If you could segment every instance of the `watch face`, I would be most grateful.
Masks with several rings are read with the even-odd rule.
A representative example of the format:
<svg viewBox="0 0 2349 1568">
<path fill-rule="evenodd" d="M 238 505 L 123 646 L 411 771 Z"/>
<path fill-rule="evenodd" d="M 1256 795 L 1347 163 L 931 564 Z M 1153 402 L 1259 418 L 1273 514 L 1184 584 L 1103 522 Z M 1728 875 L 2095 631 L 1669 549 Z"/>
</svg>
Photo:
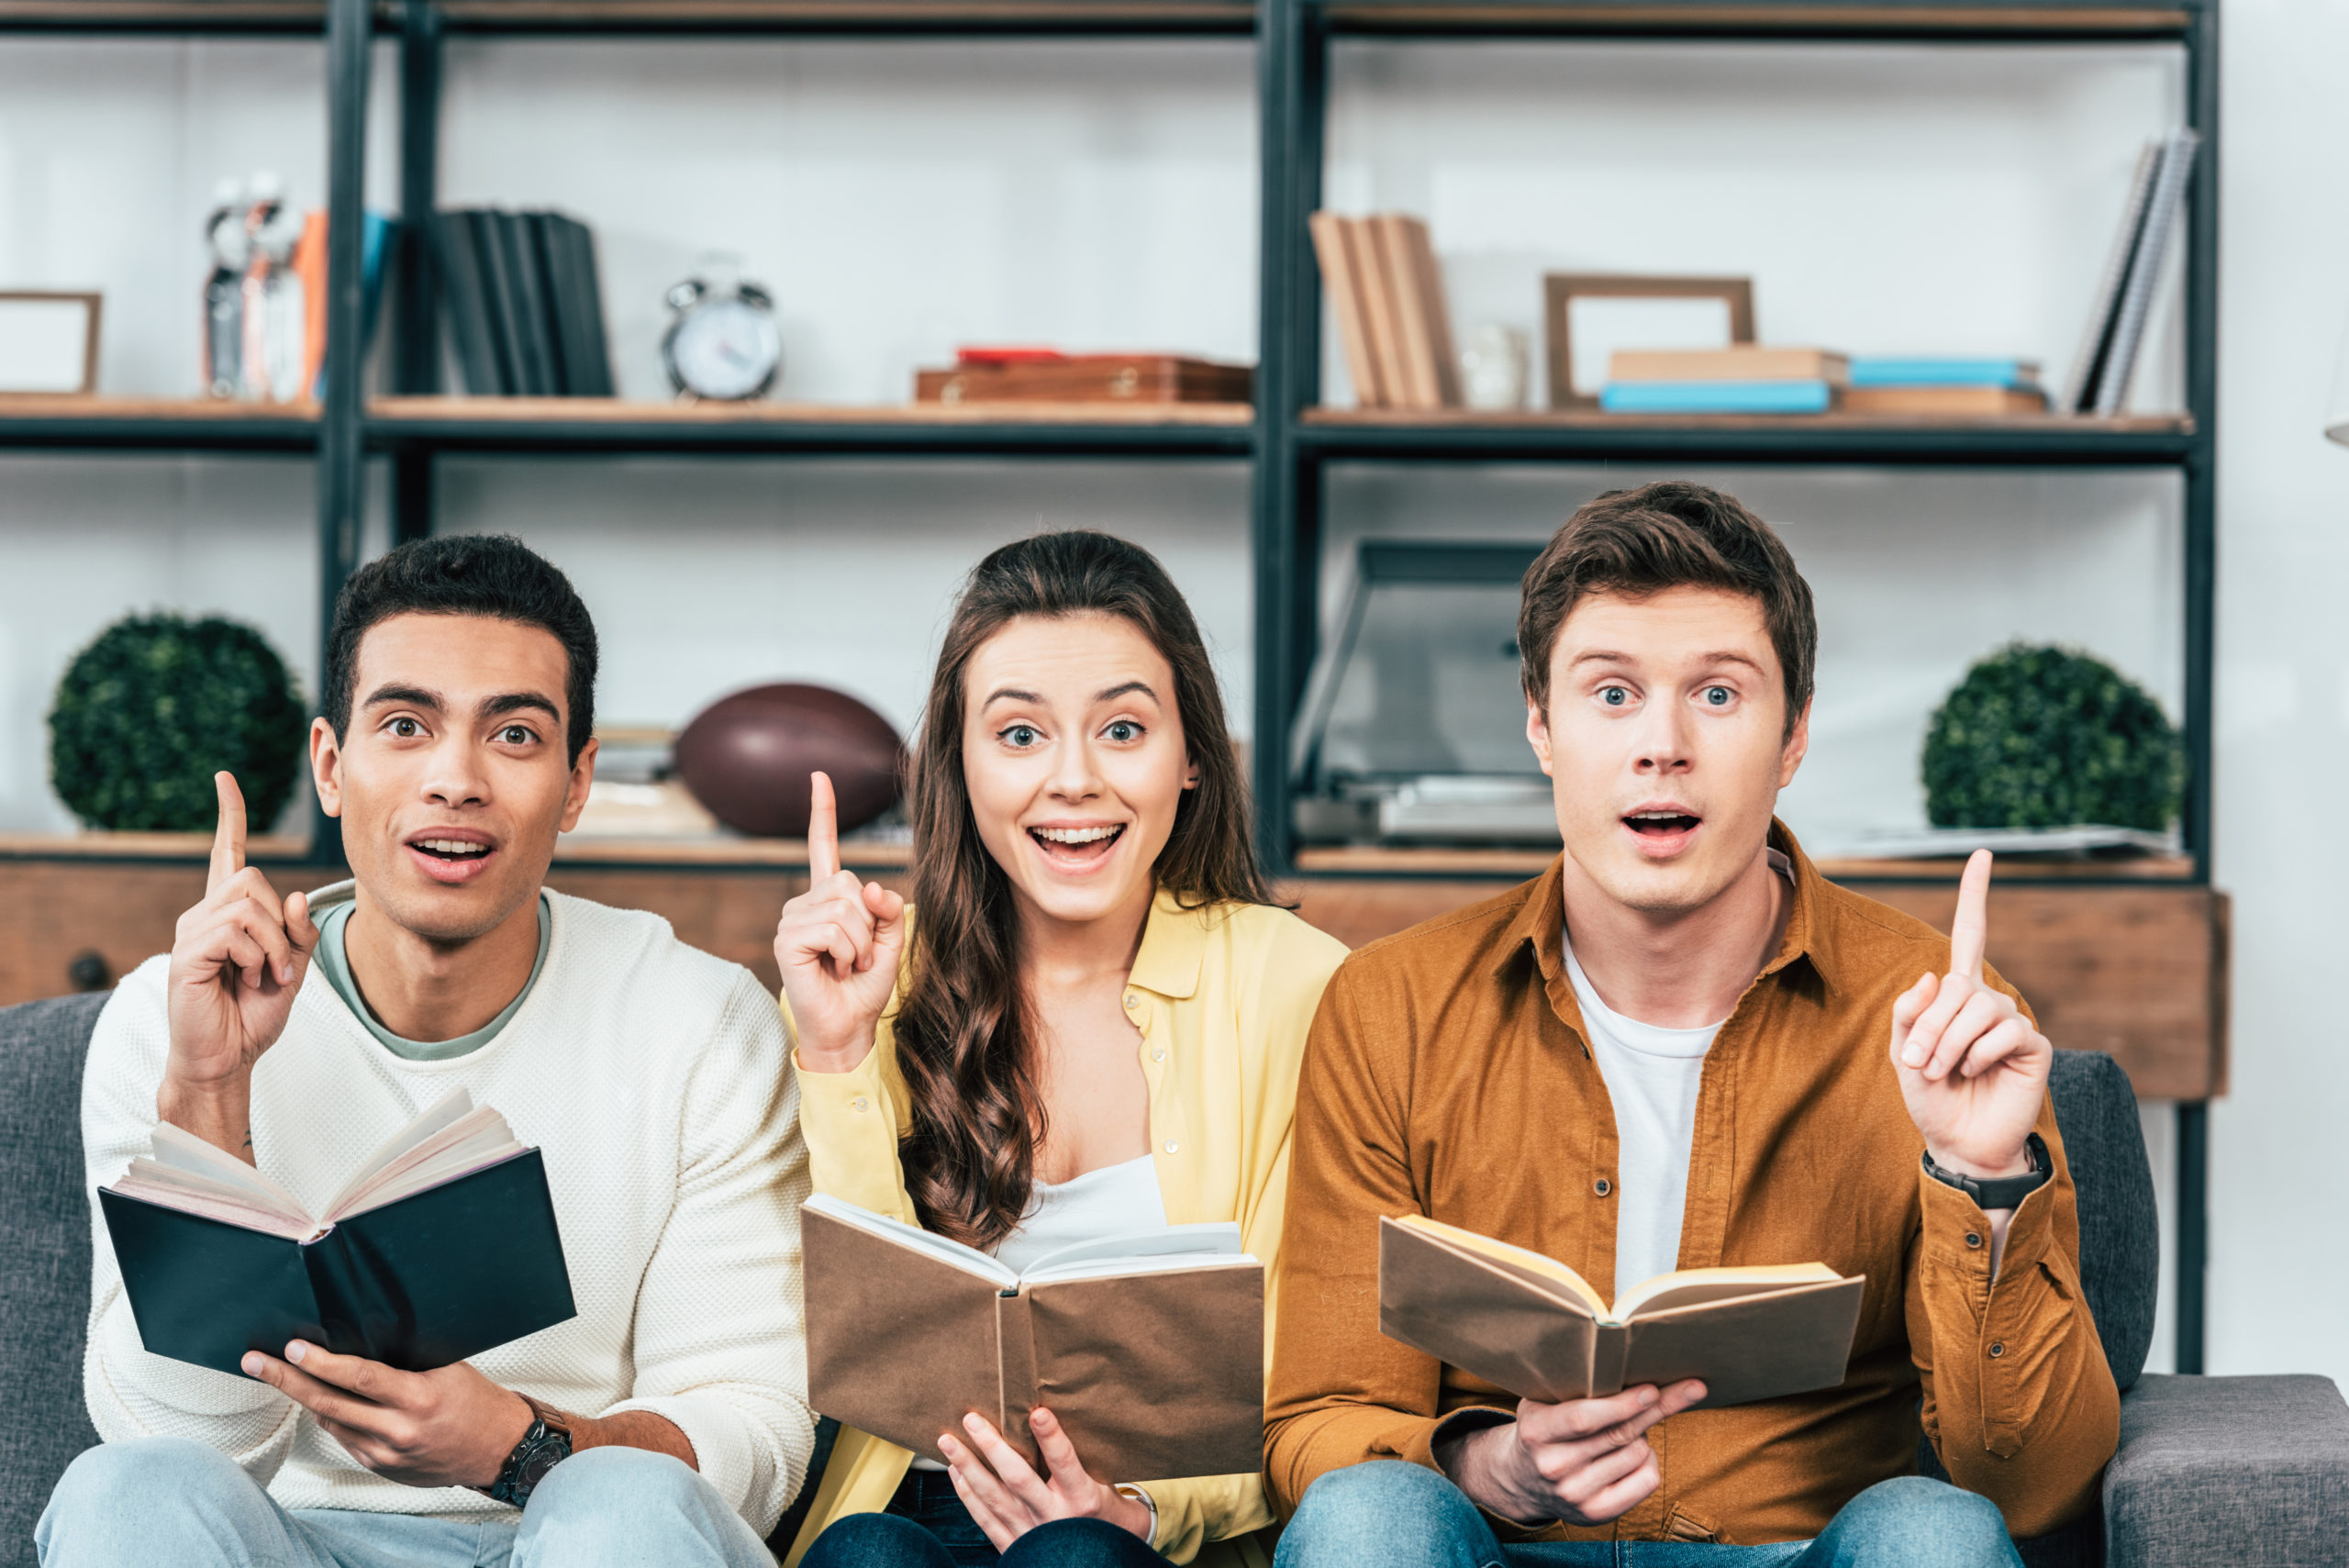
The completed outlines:
<svg viewBox="0 0 2349 1568">
<path fill-rule="evenodd" d="M 780 365 L 782 348 L 779 330 L 771 316 L 736 296 L 708 300 L 687 311 L 677 323 L 666 345 L 672 373 L 682 388 L 701 397 L 717 400 L 739 400 L 757 395 L 771 384 Z"/>
</svg>

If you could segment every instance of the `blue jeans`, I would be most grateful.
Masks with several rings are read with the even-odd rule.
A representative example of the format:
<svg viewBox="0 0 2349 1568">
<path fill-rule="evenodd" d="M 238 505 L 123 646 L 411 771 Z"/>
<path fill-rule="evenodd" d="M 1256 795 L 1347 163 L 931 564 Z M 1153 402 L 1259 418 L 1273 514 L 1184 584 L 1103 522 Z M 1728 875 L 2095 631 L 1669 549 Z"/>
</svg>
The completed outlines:
<svg viewBox="0 0 2349 1568">
<path fill-rule="evenodd" d="M 42 1568 L 112 1568 L 166 1563 L 175 1568 L 772 1568 L 773 1560 L 749 1525 L 690 1467 L 667 1455 L 619 1447 L 591 1449 L 555 1466 L 521 1512 L 473 1519 L 328 1509 L 285 1510 L 230 1459 L 206 1445 L 183 1439 L 152 1438 L 94 1447 L 76 1459 L 58 1484 L 34 1536 Z"/>
<path fill-rule="evenodd" d="M 885 1513 L 848 1515 L 827 1527 L 802 1561 L 801 1568 L 982 1568 L 999 1563 L 1004 1568 L 1165 1568 L 1164 1560 L 1128 1530 L 1097 1519 L 1063 1519 L 1041 1526 L 1018 1539 L 1008 1551 L 997 1554 L 942 1473 L 911 1470 Z"/>
<path fill-rule="evenodd" d="M 1363 1463 L 1325 1474 L 1311 1485 L 1279 1543 L 1275 1568 L 2021 1568 L 1997 1507 L 1985 1498 L 1924 1477 L 1899 1477 L 1870 1487 L 1847 1503 L 1816 1540 L 1745 1547 L 1675 1541 L 1546 1542 L 1502 1546 L 1475 1506 L 1444 1476 L 1421 1465 L 1389 1461 Z"/>
</svg>

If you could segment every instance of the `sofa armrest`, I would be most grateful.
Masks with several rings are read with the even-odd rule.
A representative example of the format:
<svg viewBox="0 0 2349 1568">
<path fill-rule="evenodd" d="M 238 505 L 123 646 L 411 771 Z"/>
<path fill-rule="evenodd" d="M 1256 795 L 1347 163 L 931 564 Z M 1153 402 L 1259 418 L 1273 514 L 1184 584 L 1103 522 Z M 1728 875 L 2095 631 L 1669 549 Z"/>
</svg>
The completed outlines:
<svg viewBox="0 0 2349 1568">
<path fill-rule="evenodd" d="M 2122 1397 L 2119 1450 L 2104 1478 L 2104 1508 L 2108 1568 L 2176 1568 L 2220 1562 L 2233 1568 L 2287 1568 L 2340 1561 L 2344 1520 L 2349 1520 L 2349 1406 L 2329 1378 L 2312 1375 L 2219 1377 L 2145 1375 Z"/>
</svg>

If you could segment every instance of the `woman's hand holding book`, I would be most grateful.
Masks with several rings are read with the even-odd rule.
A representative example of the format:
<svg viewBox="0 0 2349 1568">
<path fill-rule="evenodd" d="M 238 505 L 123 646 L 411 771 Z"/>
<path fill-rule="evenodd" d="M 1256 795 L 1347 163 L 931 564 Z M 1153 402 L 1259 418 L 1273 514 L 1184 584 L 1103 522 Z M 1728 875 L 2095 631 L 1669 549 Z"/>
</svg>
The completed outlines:
<svg viewBox="0 0 2349 1568">
<path fill-rule="evenodd" d="M 1146 1542 L 1152 1539 L 1156 1518 L 1148 1505 L 1090 1475 L 1052 1411 L 1040 1407 L 1030 1412 L 1030 1425 L 1049 1472 L 1041 1476 L 979 1415 L 965 1417 L 967 1441 L 941 1433 L 939 1441 L 957 1494 L 998 1552 L 1008 1551 L 1016 1540 L 1046 1522 L 1066 1518 L 1097 1518 L 1123 1529 Z"/>
<path fill-rule="evenodd" d="M 835 793 L 827 774 L 813 773 L 808 840 L 811 885 L 807 892 L 785 903 L 774 948 L 795 1026 L 799 1065 L 814 1073 L 845 1073 L 860 1065 L 874 1044 L 877 1022 L 896 985 L 905 937 L 905 901 L 900 895 L 841 869 Z"/>
</svg>

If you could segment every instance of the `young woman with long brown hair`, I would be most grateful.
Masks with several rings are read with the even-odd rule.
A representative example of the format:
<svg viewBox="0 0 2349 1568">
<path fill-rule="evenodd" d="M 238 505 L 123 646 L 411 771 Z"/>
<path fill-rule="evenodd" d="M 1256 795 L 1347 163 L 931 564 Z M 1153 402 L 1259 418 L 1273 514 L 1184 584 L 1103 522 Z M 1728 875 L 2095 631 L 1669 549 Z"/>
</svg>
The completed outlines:
<svg viewBox="0 0 2349 1568">
<path fill-rule="evenodd" d="M 816 1188 L 992 1252 L 1013 1265 L 1059 1246 L 1175 1223 L 1238 1221 L 1245 1248 L 1270 1267 L 1279 1246 L 1296 1083 L 1308 1026 L 1344 947 L 1272 904 L 1254 861 L 1247 792 L 1230 745 L 1211 664 L 1190 610 L 1157 560 L 1137 547 L 1096 531 L 1041 534 L 991 552 L 969 578 L 943 640 L 912 769 L 914 905 L 839 869 L 831 851 L 829 783 L 818 783 L 809 892 L 785 905 L 775 941 L 802 1087 L 802 1119 Z M 1094 1475 L 1047 1411 L 1032 1422 L 1048 1470 L 1041 1475 L 983 1421 L 938 1440 L 944 1466 L 854 1430 L 841 1431 L 788 1563 L 820 1568 L 1020 1563 L 1264 1562 L 1250 1533 L 1273 1522 L 1257 1473 L 1171 1479 Z"/>
</svg>

